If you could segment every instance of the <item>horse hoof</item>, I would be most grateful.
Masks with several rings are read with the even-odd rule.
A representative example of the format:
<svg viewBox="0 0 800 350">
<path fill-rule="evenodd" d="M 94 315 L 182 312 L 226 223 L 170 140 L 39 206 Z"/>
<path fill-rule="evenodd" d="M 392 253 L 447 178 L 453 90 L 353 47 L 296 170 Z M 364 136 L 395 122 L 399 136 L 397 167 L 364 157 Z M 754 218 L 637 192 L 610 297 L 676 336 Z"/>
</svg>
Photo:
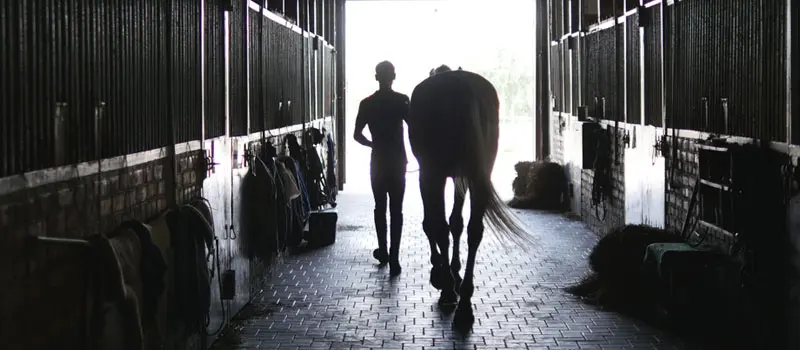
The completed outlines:
<svg viewBox="0 0 800 350">
<path fill-rule="evenodd" d="M 437 268 L 436 266 L 435 266 L 431 268 L 430 279 L 430 283 L 435 289 L 440 290 L 442 289 L 442 286 L 440 274 L 438 273 Z"/>
<path fill-rule="evenodd" d="M 462 305 L 458 305 L 460 306 L 456 309 L 453 321 L 453 329 L 461 333 L 466 333 L 470 331 L 474 323 L 475 319 L 471 306 L 466 307 L 462 307 Z"/>
</svg>

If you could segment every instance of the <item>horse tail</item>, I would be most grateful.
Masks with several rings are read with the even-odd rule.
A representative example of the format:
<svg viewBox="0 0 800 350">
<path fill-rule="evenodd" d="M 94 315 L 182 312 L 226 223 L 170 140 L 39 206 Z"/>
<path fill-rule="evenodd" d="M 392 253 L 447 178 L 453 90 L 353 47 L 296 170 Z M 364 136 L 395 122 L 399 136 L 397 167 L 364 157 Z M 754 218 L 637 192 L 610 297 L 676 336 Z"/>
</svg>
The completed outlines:
<svg viewBox="0 0 800 350">
<path fill-rule="evenodd" d="M 509 241 L 521 248 L 534 246 L 534 240 L 519 221 L 517 217 L 500 197 L 492 183 L 491 176 L 496 155 L 490 154 L 490 150 L 497 148 L 497 141 L 499 130 L 498 122 L 493 120 L 488 123 L 483 122 L 492 113 L 497 113 L 496 106 L 489 107 L 483 99 L 489 98 L 473 90 L 474 98 L 468 100 L 473 101 L 470 107 L 468 127 L 467 142 L 471 157 L 477 164 L 470 173 L 468 181 L 456 181 L 456 190 L 466 192 L 467 184 L 470 190 L 476 195 L 484 199 L 486 204 L 484 216 L 489 227 L 497 235 L 500 242 L 507 247 Z M 476 205 L 473 200 L 470 205 Z M 457 185 L 462 182 L 461 186 Z"/>
</svg>

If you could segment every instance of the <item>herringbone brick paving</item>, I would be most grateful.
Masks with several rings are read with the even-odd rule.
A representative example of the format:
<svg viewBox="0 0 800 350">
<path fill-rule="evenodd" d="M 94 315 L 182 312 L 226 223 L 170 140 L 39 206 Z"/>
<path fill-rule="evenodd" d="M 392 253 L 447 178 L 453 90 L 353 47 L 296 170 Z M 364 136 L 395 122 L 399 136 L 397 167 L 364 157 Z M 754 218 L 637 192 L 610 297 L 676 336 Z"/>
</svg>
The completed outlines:
<svg viewBox="0 0 800 350">
<path fill-rule="evenodd" d="M 436 305 L 439 294 L 429 283 L 429 248 L 422 229 L 422 207 L 417 188 L 412 180 L 406 193 L 405 214 L 405 234 L 402 245 L 403 274 L 395 280 L 389 280 L 388 268 L 379 269 L 371 254 L 377 243 L 373 232 L 371 195 L 366 192 L 341 192 L 339 199 L 339 225 L 337 241 L 334 245 L 300 255 L 288 256 L 274 271 L 271 283 L 264 287 L 264 293 L 240 314 L 239 320 L 226 330 L 213 349 L 482 349 L 486 348 L 547 349 L 680 349 L 689 347 L 679 340 L 640 322 L 584 304 L 561 289 L 577 281 L 587 272 L 585 256 L 597 239 L 583 224 L 560 215 L 533 211 L 517 211 L 517 215 L 537 239 L 537 246 L 532 250 L 506 249 L 487 232 L 477 256 L 474 302 L 476 319 L 471 335 L 463 337 L 451 330 L 452 315 L 441 312 Z M 466 233 L 462 238 L 462 261 L 466 260 Z"/>
</svg>

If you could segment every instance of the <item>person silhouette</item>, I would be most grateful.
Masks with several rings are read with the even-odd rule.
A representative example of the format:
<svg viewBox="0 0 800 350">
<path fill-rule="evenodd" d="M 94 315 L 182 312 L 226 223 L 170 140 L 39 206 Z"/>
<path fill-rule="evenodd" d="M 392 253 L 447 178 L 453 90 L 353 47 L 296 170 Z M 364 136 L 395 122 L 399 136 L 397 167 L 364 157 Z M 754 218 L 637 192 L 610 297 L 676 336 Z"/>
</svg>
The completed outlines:
<svg viewBox="0 0 800 350">
<path fill-rule="evenodd" d="M 409 102 L 408 96 L 391 90 L 395 75 L 394 65 L 387 60 L 376 64 L 375 77 L 379 84 L 379 90 L 360 102 L 355 125 L 354 138 L 358 143 L 371 148 L 370 175 L 371 185 L 375 203 L 374 218 L 379 247 L 372 252 L 382 267 L 390 263 L 390 275 L 395 276 L 400 275 L 399 252 L 403 219 L 402 208 L 405 189 L 405 179 L 407 164 L 407 157 L 405 148 L 403 123 L 407 118 Z M 387 194 L 389 200 L 391 245 L 387 254 Z M 367 139 L 362 132 L 365 127 L 369 128 L 372 140 Z"/>
</svg>

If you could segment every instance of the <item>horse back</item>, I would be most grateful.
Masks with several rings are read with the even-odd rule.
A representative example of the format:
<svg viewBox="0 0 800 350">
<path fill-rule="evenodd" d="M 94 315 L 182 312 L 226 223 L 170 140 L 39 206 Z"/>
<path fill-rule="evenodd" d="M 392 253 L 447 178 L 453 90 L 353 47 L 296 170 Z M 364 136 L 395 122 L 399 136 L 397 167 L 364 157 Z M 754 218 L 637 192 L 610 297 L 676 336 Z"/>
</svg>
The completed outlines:
<svg viewBox="0 0 800 350">
<path fill-rule="evenodd" d="M 471 162 L 473 155 L 465 151 L 476 147 L 475 127 L 481 129 L 484 145 L 476 145 L 496 154 L 499 118 L 498 114 L 499 102 L 496 90 L 490 82 L 478 74 L 466 71 L 452 71 L 433 75 L 417 85 L 412 93 L 408 118 L 409 134 L 412 151 L 422 167 L 428 164 L 443 171 L 449 176 L 461 175 L 477 165 Z M 472 113 L 476 113 L 479 119 L 477 127 L 472 119 Z"/>
</svg>

